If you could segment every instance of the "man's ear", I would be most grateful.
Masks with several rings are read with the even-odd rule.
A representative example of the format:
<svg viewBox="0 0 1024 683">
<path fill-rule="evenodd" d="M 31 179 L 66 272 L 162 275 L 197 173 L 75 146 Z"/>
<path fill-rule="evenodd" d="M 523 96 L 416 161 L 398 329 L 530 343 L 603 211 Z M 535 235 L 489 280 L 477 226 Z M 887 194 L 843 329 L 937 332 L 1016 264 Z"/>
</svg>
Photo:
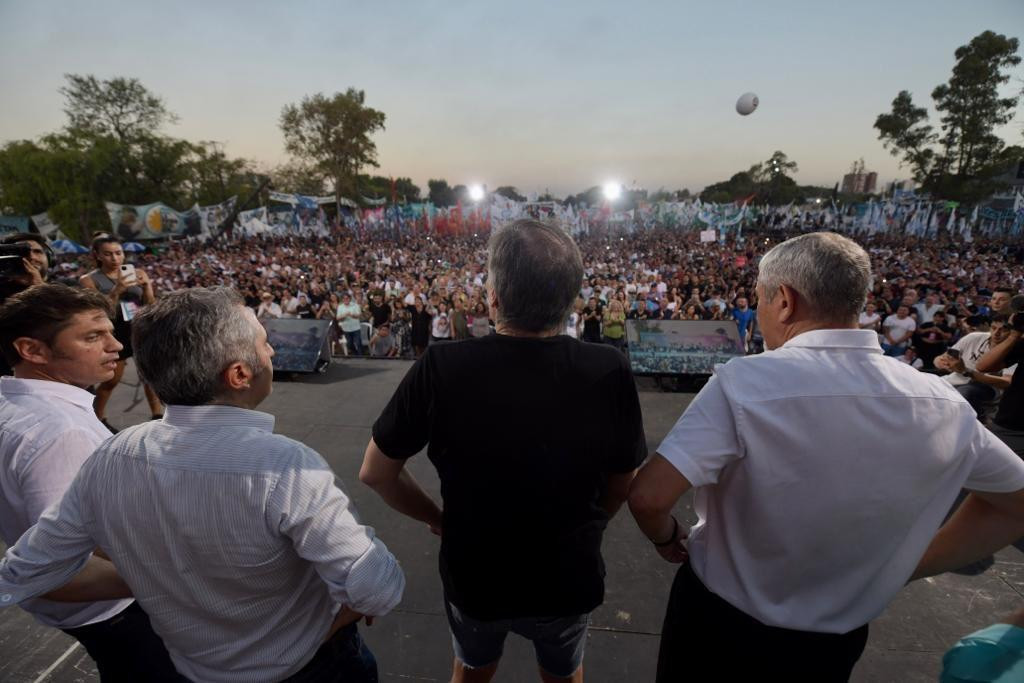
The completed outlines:
<svg viewBox="0 0 1024 683">
<path fill-rule="evenodd" d="M 50 362 L 53 356 L 52 351 L 48 345 L 40 340 L 29 337 L 20 337 L 14 340 L 12 344 L 15 350 L 22 359 L 27 362 L 39 365 L 44 365 Z"/>
<path fill-rule="evenodd" d="M 784 284 L 780 285 L 776 296 L 781 297 L 778 318 L 779 322 L 783 324 L 789 324 L 793 322 L 797 314 L 797 307 L 802 303 L 799 299 L 798 293 L 790 286 Z"/>
<path fill-rule="evenodd" d="M 229 391 L 237 392 L 246 390 L 250 388 L 254 374 L 251 368 L 245 363 L 241 361 L 235 361 L 228 366 L 222 373 L 222 378 L 225 388 Z"/>
</svg>

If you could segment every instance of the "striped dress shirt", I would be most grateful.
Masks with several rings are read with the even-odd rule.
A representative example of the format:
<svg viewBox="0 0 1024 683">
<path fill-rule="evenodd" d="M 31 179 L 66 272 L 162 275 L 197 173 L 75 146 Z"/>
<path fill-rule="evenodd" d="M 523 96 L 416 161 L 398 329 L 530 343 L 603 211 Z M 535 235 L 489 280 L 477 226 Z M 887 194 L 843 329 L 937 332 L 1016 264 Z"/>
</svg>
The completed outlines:
<svg viewBox="0 0 1024 683">
<path fill-rule="evenodd" d="M 0 604 L 16 603 L 62 585 L 79 570 L 94 547 L 100 546 L 110 557 L 160 634 L 178 670 L 192 680 L 232 683 L 281 680 L 302 668 L 316 653 L 340 604 L 375 617 L 387 613 L 400 601 L 406 580 L 395 558 L 369 528 L 357 522 L 350 500 L 337 486 L 328 464 L 312 449 L 273 432 L 274 418 L 268 414 L 227 406 L 170 406 L 163 419 L 126 429 L 102 445 L 85 464 L 60 503 L 48 509 L 0 562 Z"/>
</svg>

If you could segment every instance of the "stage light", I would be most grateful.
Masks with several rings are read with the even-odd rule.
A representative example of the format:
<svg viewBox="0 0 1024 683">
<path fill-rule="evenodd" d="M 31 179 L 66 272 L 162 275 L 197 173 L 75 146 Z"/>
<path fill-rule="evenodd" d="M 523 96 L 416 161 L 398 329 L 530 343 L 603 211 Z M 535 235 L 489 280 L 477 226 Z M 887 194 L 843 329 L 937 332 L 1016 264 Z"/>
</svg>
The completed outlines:
<svg viewBox="0 0 1024 683">
<path fill-rule="evenodd" d="M 481 201 L 484 197 L 485 193 L 483 187 L 479 185 L 471 185 L 469 188 L 469 195 L 471 200 L 475 202 Z"/>
<path fill-rule="evenodd" d="M 603 187 L 603 194 L 606 200 L 613 201 L 619 199 L 622 193 L 622 188 L 621 184 L 614 182 L 607 182 Z"/>
</svg>

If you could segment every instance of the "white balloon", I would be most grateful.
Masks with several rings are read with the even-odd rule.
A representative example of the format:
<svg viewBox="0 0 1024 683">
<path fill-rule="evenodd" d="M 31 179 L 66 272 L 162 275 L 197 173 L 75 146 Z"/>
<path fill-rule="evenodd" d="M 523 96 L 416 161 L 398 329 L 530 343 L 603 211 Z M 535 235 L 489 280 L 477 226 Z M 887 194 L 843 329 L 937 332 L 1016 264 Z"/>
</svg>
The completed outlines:
<svg viewBox="0 0 1024 683">
<path fill-rule="evenodd" d="M 745 116 L 751 114 L 758 107 L 759 101 L 758 96 L 750 91 L 740 96 L 736 103 L 736 111 L 741 115 Z"/>
</svg>

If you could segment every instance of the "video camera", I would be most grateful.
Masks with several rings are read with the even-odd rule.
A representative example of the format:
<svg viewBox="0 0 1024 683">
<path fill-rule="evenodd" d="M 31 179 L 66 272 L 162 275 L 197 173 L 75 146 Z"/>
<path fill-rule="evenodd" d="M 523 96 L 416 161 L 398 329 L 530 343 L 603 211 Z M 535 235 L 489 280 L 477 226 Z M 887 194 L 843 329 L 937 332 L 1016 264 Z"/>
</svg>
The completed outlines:
<svg viewBox="0 0 1024 683">
<path fill-rule="evenodd" d="M 0 244 L 0 278 L 8 278 L 25 274 L 25 268 L 23 260 L 31 257 L 31 243 L 26 241 L 6 244 Z"/>
</svg>

